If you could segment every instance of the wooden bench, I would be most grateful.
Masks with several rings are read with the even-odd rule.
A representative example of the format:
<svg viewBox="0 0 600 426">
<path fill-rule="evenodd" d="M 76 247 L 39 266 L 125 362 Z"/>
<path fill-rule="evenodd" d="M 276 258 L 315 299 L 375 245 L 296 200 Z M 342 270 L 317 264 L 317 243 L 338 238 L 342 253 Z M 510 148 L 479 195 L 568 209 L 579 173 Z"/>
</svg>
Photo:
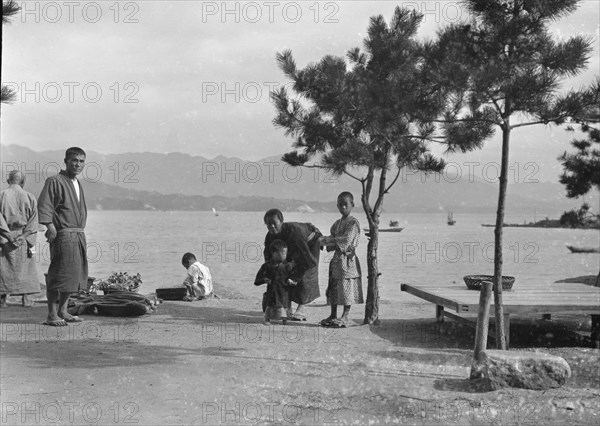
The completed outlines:
<svg viewBox="0 0 600 426">
<path fill-rule="evenodd" d="M 509 345 L 510 327 L 510 314 L 516 314 L 523 315 L 542 314 L 544 319 L 550 319 L 551 313 L 564 312 L 590 313 L 592 318 L 592 341 L 597 342 L 600 338 L 600 288 L 576 283 L 562 284 L 552 283 L 540 283 L 536 284 L 522 283 L 519 288 L 517 282 L 511 291 L 503 291 L 504 323 L 507 349 Z M 465 285 L 436 286 L 430 285 L 417 286 L 409 284 L 401 284 L 401 290 L 432 303 L 436 305 L 436 318 L 438 322 L 443 322 L 445 317 L 464 323 L 474 325 L 475 318 L 467 318 L 457 314 L 469 314 L 478 315 L 480 291 L 468 290 Z M 494 316 L 493 298 L 490 309 L 490 316 Z"/>
</svg>

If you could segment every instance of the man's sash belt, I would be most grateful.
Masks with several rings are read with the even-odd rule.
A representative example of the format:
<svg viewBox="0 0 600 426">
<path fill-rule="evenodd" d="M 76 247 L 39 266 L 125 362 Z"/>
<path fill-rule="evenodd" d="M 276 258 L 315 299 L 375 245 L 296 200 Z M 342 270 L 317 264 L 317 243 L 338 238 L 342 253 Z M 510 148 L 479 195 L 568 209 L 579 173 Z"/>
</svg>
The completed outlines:
<svg viewBox="0 0 600 426">
<path fill-rule="evenodd" d="M 58 229 L 57 233 L 72 232 L 82 233 L 84 232 L 84 228 L 63 228 L 59 230 Z"/>
</svg>

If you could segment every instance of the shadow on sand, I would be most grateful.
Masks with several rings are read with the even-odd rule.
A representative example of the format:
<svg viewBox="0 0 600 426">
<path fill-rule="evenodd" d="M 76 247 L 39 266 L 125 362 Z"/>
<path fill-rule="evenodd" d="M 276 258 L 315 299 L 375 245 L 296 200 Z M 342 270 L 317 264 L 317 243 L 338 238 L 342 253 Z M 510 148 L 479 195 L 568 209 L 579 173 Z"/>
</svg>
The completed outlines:
<svg viewBox="0 0 600 426">
<path fill-rule="evenodd" d="M 157 312 L 134 318 L 123 318 L 94 315 L 82 315 L 84 322 L 72 323 L 65 327 L 51 327 L 43 324 L 46 313 L 46 307 L 37 305 L 33 308 L 10 307 L 0 311 L 0 339 L 2 343 L 2 356 L 4 360 L 26 357 L 31 366 L 41 368 L 85 368 L 90 369 L 153 365 L 172 365 L 186 362 L 185 356 L 230 357 L 252 360 L 275 360 L 282 363 L 285 359 L 246 355 L 247 347 L 235 344 L 235 338 L 223 343 L 218 333 L 240 334 L 240 327 L 246 327 L 241 331 L 252 337 L 250 333 L 264 329 L 264 335 L 269 328 L 263 325 L 263 316 L 259 306 L 252 310 L 241 310 L 225 306 L 206 306 L 202 301 L 192 302 L 168 302 L 160 305 Z M 304 327 L 311 328 L 317 325 L 304 322 L 288 323 L 287 327 Z M 279 330 L 284 327 L 276 323 L 271 326 Z"/>
<path fill-rule="evenodd" d="M 376 352 L 378 356 L 408 363 L 438 366 L 442 372 L 445 367 L 461 367 L 470 368 L 473 352 L 475 333 L 474 328 L 468 325 L 449 321 L 438 323 L 432 318 L 418 318 L 406 320 L 381 320 L 380 325 L 370 327 L 371 332 L 395 345 L 392 350 Z M 533 320 L 529 318 L 519 318 L 511 319 L 510 345 L 512 350 L 539 350 L 561 356 L 569 363 L 572 369 L 572 376 L 568 384 L 572 387 L 597 387 L 600 380 L 597 351 L 585 348 L 591 343 L 573 331 L 589 328 L 589 316 L 575 315 L 558 315 L 549 320 Z M 438 378 L 433 382 L 436 390 L 451 392 L 480 393 L 489 391 L 487 384 L 481 380 L 471 380 L 467 378 L 448 377 L 448 374 L 430 374 L 431 378 Z M 495 339 L 489 337 L 488 348 L 496 348 Z M 494 320 L 490 325 L 490 335 L 494 329 Z"/>
</svg>

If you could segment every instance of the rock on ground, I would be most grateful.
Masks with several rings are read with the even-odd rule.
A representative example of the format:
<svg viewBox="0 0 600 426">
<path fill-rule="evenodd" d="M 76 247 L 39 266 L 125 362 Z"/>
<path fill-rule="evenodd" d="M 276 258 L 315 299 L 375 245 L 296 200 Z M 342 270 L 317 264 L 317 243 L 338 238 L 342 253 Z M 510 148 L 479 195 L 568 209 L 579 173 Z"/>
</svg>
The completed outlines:
<svg viewBox="0 0 600 426">
<path fill-rule="evenodd" d="M 483 375 L 492 390 L 510 387 L 538 390 L 544 390 L 561 387 L 571 375 L 571 370 L 569 365 L 563 358 L 539 352 L 487 350 L 483 359 L 482 366 Z"/>
</svg>

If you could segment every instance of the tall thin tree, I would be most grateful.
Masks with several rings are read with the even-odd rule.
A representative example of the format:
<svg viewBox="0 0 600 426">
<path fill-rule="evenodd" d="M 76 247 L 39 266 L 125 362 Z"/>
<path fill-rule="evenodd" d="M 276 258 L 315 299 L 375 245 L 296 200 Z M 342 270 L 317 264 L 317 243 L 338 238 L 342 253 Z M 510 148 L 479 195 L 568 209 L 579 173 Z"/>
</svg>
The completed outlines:
<svg viewBox="0 0 600 426">
<path fill-rule="evenodd" d="M 482 146 L 496 128 L 502 132 L 502 148 L 495 230 L 494 259 L 494 294 L 497 346 L 506 349 L 501 282 L 503 262 L 502 249 L 509 152 L 512 131 L 518 128 L 540 124 L 564 124 L 570 117 L 577 116 L 587 106 L 598 102 L 598 92 L 592 89 L 559 94 L 560 84 L 567 78 L 578 74 L 585 68 L 591 52 L 591 37 L 575 36 L 565 40 L 554 40 L 548 29 L 550 23 L 573 12 L 579 4 L 578 0 L 468 0 L 463 3 L 471 16 L 471 22 L 451 25 L 439 32 L 437 44 L 430 51 L 429 67 L 439 70 L 438 79 L 455 94 L 438 121 L 451 151 L 465 151 Z"/>
</svg>

